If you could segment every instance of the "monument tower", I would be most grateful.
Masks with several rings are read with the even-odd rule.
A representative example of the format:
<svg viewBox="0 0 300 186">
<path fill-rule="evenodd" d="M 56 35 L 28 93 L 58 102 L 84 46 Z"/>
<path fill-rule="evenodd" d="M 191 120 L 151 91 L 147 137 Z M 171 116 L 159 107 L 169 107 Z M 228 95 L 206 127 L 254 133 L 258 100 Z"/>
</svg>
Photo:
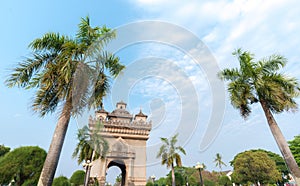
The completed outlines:
<svg viewBox="0 0 300 186">
<path fill-rule="evenodd" d="M 147 115 L 143 114 L 141 109 L 138 114 L 132 115 L 126 109 L 127 104 L 122 101 L 116 104 L 116 109 L 110 113 L 102 109 L 95 112 L 95 118 L 89 118 L 89 125 L 91 129 L 95 126 L 96 122 L 100 120 L 103 124 L 101 134 L 109 144 L 109 151 L 105 158 L 96 160 L 92 162 L 90 177 L 93 177 L 97 179 L 101 186 L 105 184 L 107 171 L 110 167 L 115 166 L 120 167 L 122 174 L 122 186 L 142 186 L 146 185 L 146 141 L 148 140 L 150 131 L 152 126 L 150 122 L 147 121 Z"/>
</svg>

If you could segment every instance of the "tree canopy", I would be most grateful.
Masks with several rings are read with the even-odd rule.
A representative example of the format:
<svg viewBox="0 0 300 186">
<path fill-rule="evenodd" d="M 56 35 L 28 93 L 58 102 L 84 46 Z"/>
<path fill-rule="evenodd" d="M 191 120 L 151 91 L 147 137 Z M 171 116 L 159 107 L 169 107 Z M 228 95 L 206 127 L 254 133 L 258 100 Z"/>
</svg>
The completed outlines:
<svg viewBox="0 0 300 186">
<path fill-rule="evenodd" d="M 235 156 L 232 164 L 234 168 L 233 175 L 232 173 L 232 178 L 233 182 L 241 184 L 245 183 L 250 182 L 254 184 L 257 184 L 258 182 L 262 184 L 271 183 L 275 183 L 281 180 L 282 179 L 281 175 L 276 166 L 275 161 L 270 158 L 266 152 L 258 151 L 247 151 L 240 153 Z"/>
<path fill-rule="evenodd" d="M 56 178 L 53 180 L 53 182 L 52 186 L 71 186 L 71 184 L 68 179 L 68 178 L 64 176 L 60 176 Z"/>
<path fill-rule="evenodd" d="M 299 167 L 300 165 L 300 135 L 296 135 L 298 136 L 295 136 L 293 140 L 289 141 L 288 140 L 289 146 L 294 157 Z"/>
<path fill-rule="evenodd" d="M 10 147 L 7 147 L 3 145 L 0 145 L 0 157 L 3 156 L 10 151 Z"/>
<path fill-rule="evenodd" d="M 12 151 L 7 153 L 4 157 L 0 159 L 0 184 L 7 184 L 14 179 L 16 185 L 22 185 L 25 181 L 34 185 L 38 184 L 38 179 L 40 175 L 44 161 L 46 157 L 46 151 L 36 146 L 27 146 L 25 147 L 21 147 L 17 148 Z"/>
<path fill-rule="evenodd" d="M 70 178 L 70 180 L 69 180 L 72 185 L 75 186 L 79 186 L 84 184 L 85 171 L 81 170 L 78 170 L 74 172 Z"/>
</svg>

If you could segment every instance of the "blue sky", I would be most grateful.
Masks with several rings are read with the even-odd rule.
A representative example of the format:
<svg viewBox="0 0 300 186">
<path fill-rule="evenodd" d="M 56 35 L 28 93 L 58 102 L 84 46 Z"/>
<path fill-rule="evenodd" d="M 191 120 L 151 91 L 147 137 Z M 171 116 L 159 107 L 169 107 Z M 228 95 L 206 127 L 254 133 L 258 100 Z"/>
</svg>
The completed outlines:
<svg viewBox="0 0 300 186">
<path fill-rule="evenodd" d="M 40 119 L 31 109 L 30 104 L 35 91 L 4 87 L 4 82 L 13 66 L 29 53 L 27 46 L 33 39 L 37 38 L 50 31 L 71 35 L 75 34 L 80 18 L 89 15 L 93 25 L 105 25 L 111 28 L 119 28 L 131 22 L 147 20 L 163 21 L 185 29 L 196 35 L 208 48 L 220 68 L 234 67 L 239 64 L 231 54 L 234 49 L 241 47 L 254 53 L 258 59 L 275 53 L 284 55 L 289 61 L 283 72 L 300 79 L 299 62 L 300 57 L 299 48 L 300 19 L 298 15 L 300 4 L 297 0 L 277 0 L 273 1 L 247 0 L 231 1 L 227 0 L 211 1 L 147 0 L 109 1 L 102 2 L 98 1 L 21 1 L 1 1 L 0 12 L 0 17 L 2 25 L 0 32 L 1 37 L 0 90 L 1 112 L 2 120 L 0 127 L 0 143 L 14 148 L 26 145 L 38 145 L 47 150 L 52 136 L 58 115 L 58 112 Z M 152 117 L 154 127 L 148 142 L 151 152 L 156 149 L 151 147 L 159 145 L 159 137 L 173 135 L 180 126 L 179 120 L 184 117 L 183 112 L 196 113 L 197 121 L 185 117 L 185 121 L 193 130 L 188 135 L 182 134 L 182 142 L 186 149 L 188 155 L 183 157 L 183 163 L 188 166 L 192 166 L 198 162 L 204 162 L 210 170 L 218 170 L 214 167 L 213 158 L 217 152 L 222 154 L 224 162 L 228 163 L 239 152 L 253 148 L 261 148 L 279 153 L 277 146 L 271 134 L 259 105 L 254 106 L 252 115 L 245 121 L 239 116 L 239 112 L 232 108 L 227 97 L 224 103 L 226 107 L 222 124 L 215 139 L 204 149 L 199 148 L 206 129 L 210 124 L 210 119 L 216 115 L 211 111 L 214 104 L 214 96 L 211 91 L 212 83 L 208 80 L 209 75 L 203 66 L 195 64 L 192 58 L 178 48 L 159 43 L 140 43 L 132 46 L 125 47 L 117 53 L 128 68 L 120 78 L 113 82 L 112 92 L 106 100 L 106 109 L 110 111 L 114 108 L 114 101 L 120 98 L 128 100 L 130 112 L 136 113 L 141 106 L 145 112 Z M 135 83 L 131 86 L 128 95 L 123 95 L 118 92 L 118 82 L 135 77 L 131 74 L 137 74 L 141 58 L 144 62 L 149 56 L 169 60 L 172 65 L 168 66 L 153 66 L 149 69 L 160 68 L 160 74 L 153 76 L 146 76 L 135 79 Z M 58 168 L 57 175 L 62 175 L 70 176 L 74 170 L 80 168 L 71 157 L 76 141 L 77 124 L 83 125 L 73 118 L 69 127 Z M 287 140 L 291 140 L 296 135 L 300 134 L 299 120 L 300 114 L 296 112 L 277 115 L 276 118 L 283 133 Z M 164 167 L 160 166 L 158 161 L 148 157 L 153 162 L 148 162 L 147 175 L 163 176 L 167 171 Z M 165 29 L 166 33 L 177 39 L 182 37 Z M 183 100 L 194 100 L 194 105 L 184 105 Z M 193 89 L 184 86 L 182 82 L 190 82 Z M 176 76 L 175 72 L 179 72 L 184 75 Z M 187 81 L 179 81 L 178 77 L 183 78 Z M 188 97 L 195 94 L 197 97 Z"/>
</svg>

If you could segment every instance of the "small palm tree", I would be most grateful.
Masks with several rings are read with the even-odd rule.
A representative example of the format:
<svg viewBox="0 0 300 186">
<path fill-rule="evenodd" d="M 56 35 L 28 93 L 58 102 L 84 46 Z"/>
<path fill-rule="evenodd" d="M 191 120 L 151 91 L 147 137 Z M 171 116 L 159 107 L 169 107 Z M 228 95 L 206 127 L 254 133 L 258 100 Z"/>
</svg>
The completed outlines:
<svg viewBox="0 0 300 186">
<path fill-rule="evenodd" d="M 105 157 L 109 149 L 109 146 L 107 141 L 102 137 L 100 133 L 102 128 L 102 126 L 101 122 L 97 122 L 95 126 L 91 129 L 87 126 L 85 126 L 81 129 L 78 130 L 77 137 L 79 142 L 78 143 L 73 153 L 72 157 L 78 159 L 78 164 L 82 163 L 83 161 L 87 162 L 92 161 L 100 157 L 101 158 Z M 90 166 L 86 166 L 86 172 L 84 180 L 85 185 L 87 185 L 89 180 L 90 172 Z"/>
<path fill-rule="evenodd" d="M 251 113 L 251 104 L 259 102 L 265 114 L 268 124 L 273 135 L 289 169 L 294 177 L 298 185 L 300 185 L 300 171 L 285 139 L 273 116 L 273 112 L 276 114 L 291 110 L 293 111 L 297 109 L 297 105 L 294 99 L 300 95 L 300 86 L 295 78 L 288 77 L 277 71 L 284 67 L 287 61 L 283 56 L 277 55 L 273 55 L 265 59 L 255 62 L 251 53 L 239 49 L 232 54 L 238 57 L 241 68 L 225 69 L 219 73 L 219 77 L 223 80 L 230 81 L 228 85 L 228 90 L 233 107 L 240 110 L 241 115 L 245 118 Z"/>
<path fill-rule="evenodd" d="M 87 126 L 85 126 L 81 129 L 79 129 L 77 135 L 78 143 L 72 155 L 73 158 L 77 158 L 78 164 L 82 163 L 84 161 L 89 161 L 87 160 L 93 161 L 96 159 L 105 157 L 109 149 L 109 146 L 107 141 L 101 136 L 100 132 L 102 128 L 102 124 L 98 121 L 93 129 L 91 129 Z"/>
<path fill-rule="evenodd" d="M 222 160 L 222 155 L 221 157 L 220 153 L 217 153 L 215 158 L 214 161 L 216 167 L 219 167 L 220 171 L 222 171 L 222 167 L 223 165 L 226 166 L 226 165 Z"/>
<path fill-rule="evenodd" d="M 53 180 L 69 123 L 71 117 L 81 113 L 87 107 L 96 107 L 100 105 L 102 98 L 108 90 L 109 80 L 109 76 L 116 77 L 120 71 L 124 68 L 119 62 L 119 58 L 103 50 L 103 46 L 108 42 L 115 37 L 115 33 L 106 27 L 91 27 L 89 18 L 87 17 L 80 22 L 78 31 L 75 38 L 73 38 L 56 33 L 47 33 L 40 38 L 34 40 L 29 46 L 32 50 L 32 56 L 27 58 L 16 67 L 6 82 L 7 86 L 11 87 L 15 86 L 27 89 L 32 88 L 37 89 L 32 106 L 34 110 L 42 116 L 55 112 L 60 105 L 61 111 L 46 159 L 39 180 L 39 185 L 50 186 Z M 89 90 L 93 90 L 92 94 L 89 95 Z M 90 99 L 90 95 L 94 98 Z"/>
<path fill-rule="evenodd" d="M 166 165 L 168 167 L 166 168 L 171 168 L 172 180 L 172 186 L 175 186 L 175 174 L 174 165 L 176 162 L 176 165 L 180 167 L 182 166 L 181 157 L 179 153 L 180 152 L 184 154 L 185 155 L 186 153 L 182 146 L 175 146 L 177 141 L 177 138 L 178 134 L 177 134 L 173 136 L 170 141 L 166 138 L 161 138 L 161 140 L 163 143 L 163 145 L 161 146 L 159 151 L 157 155 L 157 158 L 161 158 L 161 161 L 162 165 Z"/>
</svg>

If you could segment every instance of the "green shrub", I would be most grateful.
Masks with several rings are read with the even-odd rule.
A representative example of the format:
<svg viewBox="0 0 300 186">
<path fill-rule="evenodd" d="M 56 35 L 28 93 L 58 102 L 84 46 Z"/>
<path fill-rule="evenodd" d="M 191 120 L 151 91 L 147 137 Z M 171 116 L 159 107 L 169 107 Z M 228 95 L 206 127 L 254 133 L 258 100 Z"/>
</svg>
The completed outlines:
<svg viewBox="0 0 300 186">
<path fill-rule="evenodd" d="M 76 186 L 83 185 L 84 183 L 85 172 L 82 170 L 79 170 L 75 171 L 72 175 L 70 179 L 70 184 L 71 182 L 72 186 Z"/>
<path fill-rule="evenodd" d="M 56 178 L 53 180 L 52 186 L 71 186 L 71 185 L 67 177 L 63 176 L 60 176 Z"/>
</svg>

